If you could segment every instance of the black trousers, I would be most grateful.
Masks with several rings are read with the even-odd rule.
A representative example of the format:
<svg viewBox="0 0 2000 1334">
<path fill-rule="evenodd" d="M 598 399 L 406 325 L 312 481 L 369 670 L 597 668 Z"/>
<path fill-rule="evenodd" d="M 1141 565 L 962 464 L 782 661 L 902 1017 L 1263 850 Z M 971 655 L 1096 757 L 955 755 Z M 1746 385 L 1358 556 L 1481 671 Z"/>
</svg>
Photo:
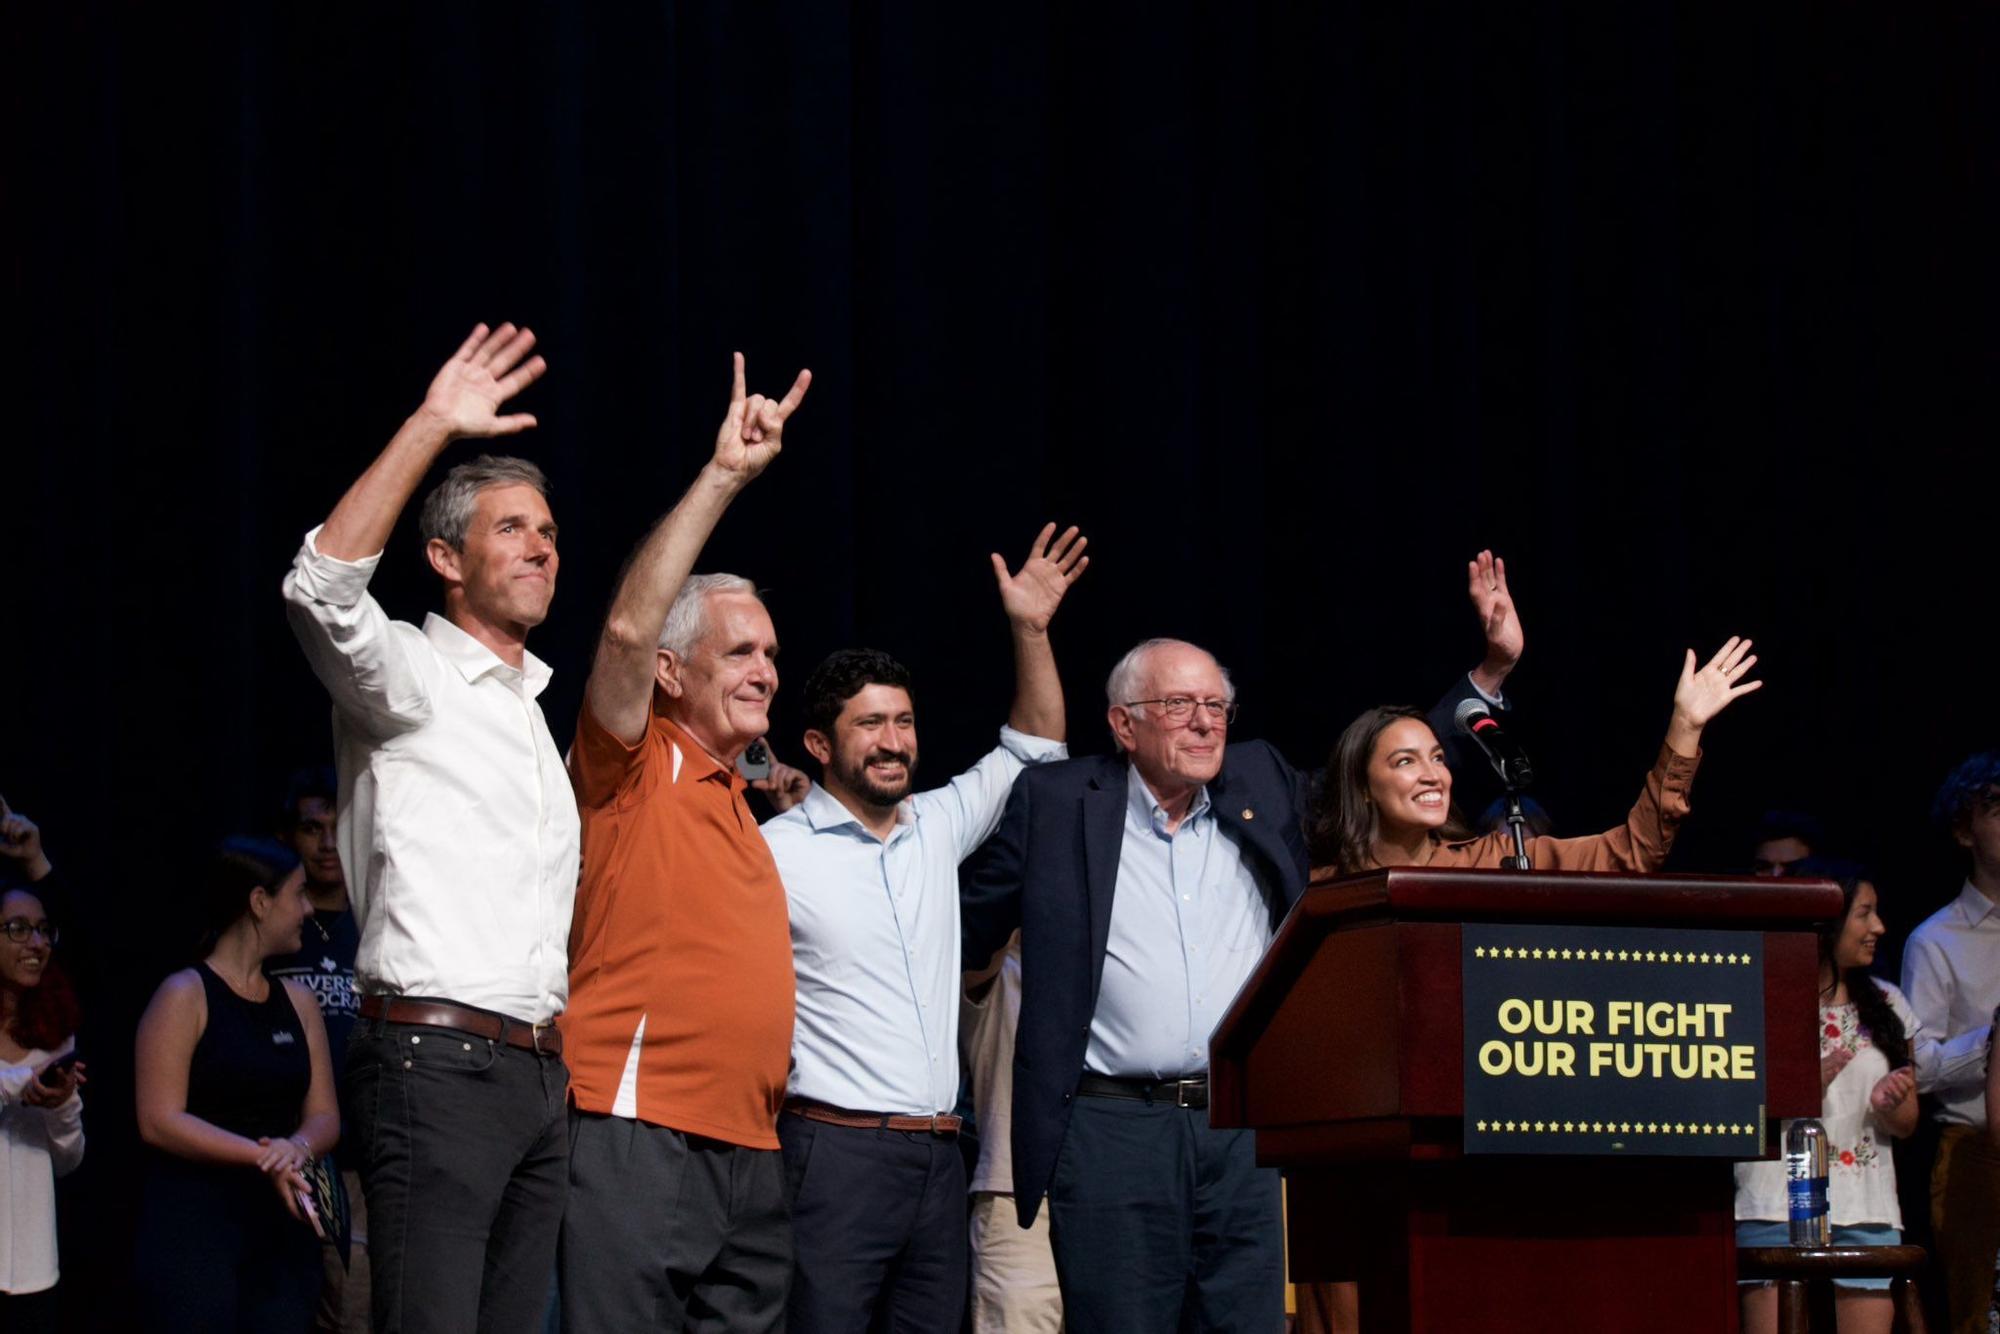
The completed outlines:
<svg viewBox="0 0 2000 1334">
<path fill-rule="evenodd" d="M 1066 1328 L 1073 1334 L 1164 1334 L 1167 1330 L 1277 1334 L 1285 1327 L 1280 1174 L 1256 1165 L 1252 1131 L 1210 1129 L 1206 1111 L 1122 1098 L 1076 1097 L 1046 1204 L 1051 1211 L 1051 1238 L 1063 1300 Z"/>
<path fill-rule="evenodd" d="M 721 1142 L 628 1118 L 583 1113 L 569 1112 L 571 1195 L 560 1244 L 561 1312 L 564 1334 L 633 1334 L 640 1331 L 701 1331 L 707 1334 L 771 1334 L 782 1327 L 792 1255 L 778 1152 Z"/>
<path fill-rule="evenodd" d="M 346 1141 L 360 1167 L 368 1212 L 374 1334 L 508 1334 L 538 1334 L 547 1303 L 567 1185 L 566 1069 L 561 1060 L 454 1030 L 362 1019 L 350 1039 L 345 1078 Z"/>
<path fill-rule="evenodd" d="M 967 1194 L 963 1160 L 956 1141 L 929 1133 L 833 1126 L 786 1112 L 778 1118 L 796 1255 L 787 1325 L 790 1334 L 928 1334 L 959 1329 L 965 1312 L 968 1261 Z"/>
</svg>

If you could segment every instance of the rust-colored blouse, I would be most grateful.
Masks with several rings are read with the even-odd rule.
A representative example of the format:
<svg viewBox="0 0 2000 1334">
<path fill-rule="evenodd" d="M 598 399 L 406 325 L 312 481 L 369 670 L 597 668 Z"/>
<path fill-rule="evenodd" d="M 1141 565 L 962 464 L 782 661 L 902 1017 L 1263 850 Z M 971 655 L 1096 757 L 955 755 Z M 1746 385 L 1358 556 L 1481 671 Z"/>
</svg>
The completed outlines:
<svg viewBox="0 0 2000 1334">
<path fill-rule="evenodd" d="M 1600 834 L 1564 838 L 1537 836 L 1525 840 L 1532 866 L 1535 870 L 1654 872 L 1664 864 L 1680 824 L 1690 811 L 1689 792 L 1701 756 L 1684 757 L 1664 745 L 1624 823 Z M 1444 868 L 1497 868 L 1513 851 L 1511 832 L 1504 829 L 1470 839 L 1437 843 L 1428 866 Z"/>
</svg>

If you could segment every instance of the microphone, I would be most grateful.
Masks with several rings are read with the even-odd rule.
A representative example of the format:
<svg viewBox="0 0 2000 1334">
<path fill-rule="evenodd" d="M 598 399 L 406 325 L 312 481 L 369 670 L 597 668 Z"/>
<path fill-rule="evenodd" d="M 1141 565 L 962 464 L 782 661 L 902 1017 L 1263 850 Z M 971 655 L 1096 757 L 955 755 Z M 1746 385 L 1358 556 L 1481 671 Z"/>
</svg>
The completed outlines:
<svg viewBox="0 0 2000 1334">
<path fill-rule="evenodd" d="M 1482 699 L 1472 698 L 1461 701 L 1455 710 L 1454 719 L 1457 730 L 1478 744 L 1502 781 L 1511 789 L 1525 789 L 1532 781 L 1532 769 L 1529 759 L 1513 736 L 1502 727 Z"/>
</svg>

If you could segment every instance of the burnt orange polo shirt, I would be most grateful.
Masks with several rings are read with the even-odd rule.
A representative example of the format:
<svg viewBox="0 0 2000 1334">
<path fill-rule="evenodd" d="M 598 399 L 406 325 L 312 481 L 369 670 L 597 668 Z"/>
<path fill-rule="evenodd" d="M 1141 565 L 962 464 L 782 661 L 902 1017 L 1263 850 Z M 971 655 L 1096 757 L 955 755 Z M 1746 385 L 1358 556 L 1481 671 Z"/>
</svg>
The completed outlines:
<svg viewBox="0 0 2000 1334">
<path fill-rule="evenodd" d="M 570 999 L 560 1020 L 573 1104 L 586 1112 L 619 1115 L 752 1148 L 777 1149 L 775 1122 L 786 1086 L 794 1016 L 794 975 L 785 895 L 773 858 L 744 797 L 745 782 L 657 712 L 643 740 L 630 747 L 596 721 L 585 704 L 570 761 L 582 822 L 583 869 L 570 936 Z"/>
</svg>

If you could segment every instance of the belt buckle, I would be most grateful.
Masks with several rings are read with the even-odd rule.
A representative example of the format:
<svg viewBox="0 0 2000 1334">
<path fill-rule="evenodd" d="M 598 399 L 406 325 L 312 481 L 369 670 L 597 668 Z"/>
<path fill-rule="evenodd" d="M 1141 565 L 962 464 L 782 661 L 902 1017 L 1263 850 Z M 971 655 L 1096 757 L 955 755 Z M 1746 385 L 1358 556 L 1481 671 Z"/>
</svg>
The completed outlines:
<svg viewBox="0 0 2000 1334">
<path fill-rule="evenodd" d="M 553 1021 L 530 1024 L 532 1046 L 537 1055 L 546 1055 L 542 1045 L 543 1033 L 554 1031 L 555 1025 Z"/>
<path fill-rule="evenodd" d="M 1178 1109 L 1194 1109 L 1190 1100 L 1194 1091 L 1194 1081 L 1183 1079 L 1174 1081 L 1175 1105 Z"/>
</svg>

